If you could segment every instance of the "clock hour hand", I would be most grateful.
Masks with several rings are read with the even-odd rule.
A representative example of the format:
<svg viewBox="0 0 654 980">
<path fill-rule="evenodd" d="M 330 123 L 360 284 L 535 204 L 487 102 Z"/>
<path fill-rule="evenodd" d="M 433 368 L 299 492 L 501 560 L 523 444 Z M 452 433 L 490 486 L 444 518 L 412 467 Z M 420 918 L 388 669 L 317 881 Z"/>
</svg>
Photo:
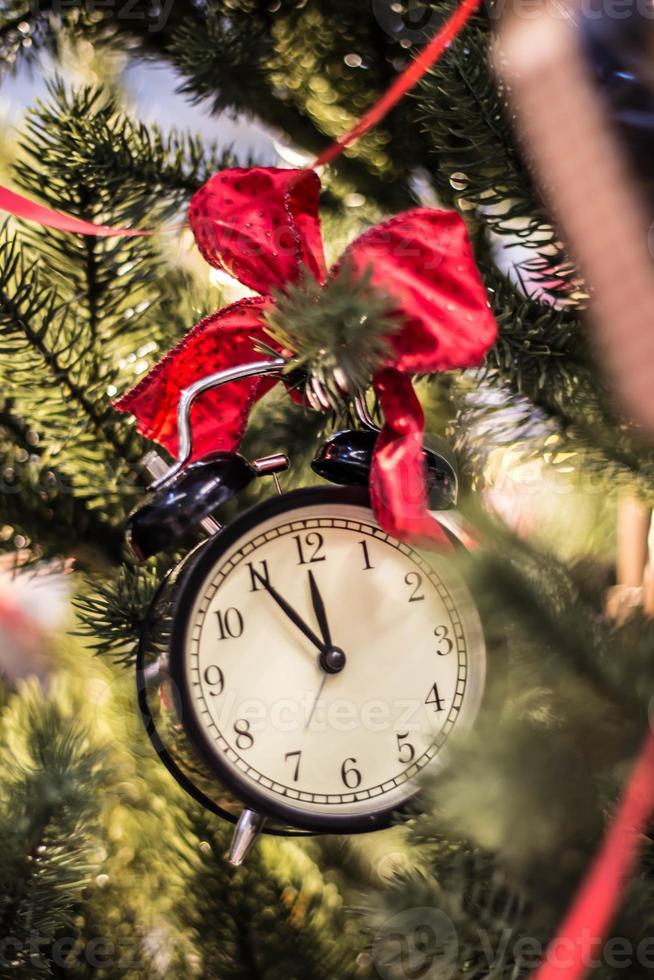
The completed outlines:
<svg viewBox="0 0 654 980">
<path fill-rule="evenodd" d="M 326 650 L 326 645 L 313 631 L 290 605 L 264 577 L 255 571 L 254 575 L 259 584 L 266 590 L 285 614 L 294 624 L 310 641 L 322 653 Z"/>
<path fill-rule="evenodd" d="M 345 668 L 346 658 L 344 651 L 333 644 L 329 627 L 324 603 L 315 578 L 313 572 L 308 570 L 313 608 L 323 637 L 324 647 L 319 660 L 320 667 L 328 674 L 337 674 Z"/>
<path fill-rule="evenodd" d="M 333 646 L 324 603 L 315 578 L 312 571 L 308 570 L 313 608 L 320 628 L 325 646 L 329 647 Z"/>
</svg>

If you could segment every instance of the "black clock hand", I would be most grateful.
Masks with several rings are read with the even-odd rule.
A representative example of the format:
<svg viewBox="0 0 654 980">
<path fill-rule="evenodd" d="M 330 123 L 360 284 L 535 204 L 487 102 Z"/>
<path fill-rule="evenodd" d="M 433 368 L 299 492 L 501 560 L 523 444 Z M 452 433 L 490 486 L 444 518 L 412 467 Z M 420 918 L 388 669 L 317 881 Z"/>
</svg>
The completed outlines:
<svg viewBox="0 0 654 980">
<path fill-rule="evenodd" d="M 320 628 L 325 646 L 329 647 L 333 646 L 324 603 L 320 594 L 317 583 L 312 571 L 308 570 L 313 608 Z"/>
<path fill-rule="evenodd" d="M 328 674 L 336 674 L 344 669 L 346 662 L 346 656 L 342 649 L 334 646 L 329 627 L 324 603 L 314 576 L 311 570 L 308 571 L 314 613 L 318 621 L 324 642 L 324 648 L 319 659 L 320 667 Z M 308 722 L 307 727 L 312 717 L 323 689 L 326 678 L 324 678 Z"/>
<path fill-rule="evenodd" d="M 290 605 L 265 578 L 255 571 L 254 576 L 260 584 L 271 596 L 290 620 L 291 620 L 321 653 L 325 651 L 326 645 L 323 641 L 319 639 L 313 631 Z"/>
</svg>

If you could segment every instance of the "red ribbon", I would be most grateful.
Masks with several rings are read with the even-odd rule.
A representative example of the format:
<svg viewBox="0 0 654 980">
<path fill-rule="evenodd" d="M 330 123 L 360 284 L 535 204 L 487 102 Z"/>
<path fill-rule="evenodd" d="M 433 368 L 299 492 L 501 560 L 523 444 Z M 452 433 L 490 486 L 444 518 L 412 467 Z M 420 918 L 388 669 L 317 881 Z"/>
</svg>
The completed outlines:
<svg viewBox="0 0 654 980">
<path fill-rule="evenodd" d="M 497 329 L 473 256 L 464 222 L 456 213 L 417 208 L 374 227 L 350 245 L 331 274 L 346 260 L 355 275 L 370 274 L 370 283 L 395 299 L 399 330 L 391 335 L 392 355 L 374 380 L 386 422 L 378 439 L 372 470 L 371 499 L 381 525 L 396 537 L 447 545 L 447 538 L 427 509 L 422 450 L 423 414 L 407 375 L 478 365 L 495 340 Z M 323 285 L 329 277 L 324 258 L 318 211 L 320 180 L 314 171 L 268 168 L 234 169 L 215 174 L 192 198 L 188 215 L 200 252 L 212 266 L 222 268 L 262 297 L 242 301 L 204 319 L 130 392 L 116 402 L 116 409 L 136 415 L 140 432 L 177 454 L 176 412 L 181 392 L 199 379 L 217 371 L 258 359 L 257 344 L 262 342 L 279 349 L 266 333 L 261 314 L 274 303 L 270 293 L 298 280 L 305 271 Z M 270 381 L 247 379 L 201 395 L 192 409 L 193 459 L 216 450 L 235 450 L 240 443 L 252 404 L 270 387 Z"/>
<path fill-rule="evenodd" d="M 150 234 L 151 232 L 138 229 L 122 229 L 104 225 L 100 225 L 64 214 L 37 203 L 5 187 L 0 186 L 0 209 L 25 220 L 32 221 L 45 226 L 68 232 L 103 237 L 119 236 L 124 237 L 136 237 Z"/>
</svg>

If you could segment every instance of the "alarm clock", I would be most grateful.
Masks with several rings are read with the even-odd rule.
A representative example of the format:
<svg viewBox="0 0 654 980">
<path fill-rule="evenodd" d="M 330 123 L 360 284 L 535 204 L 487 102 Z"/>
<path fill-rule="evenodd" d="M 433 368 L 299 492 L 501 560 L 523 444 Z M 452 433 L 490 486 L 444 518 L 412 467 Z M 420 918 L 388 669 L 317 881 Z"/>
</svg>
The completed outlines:
<svg viewBox="0 0 654 980">
<path fill-rule="evenodd" d="M 258 834 L 361 833 L 385 828 L 417 795 L 421 775 L 444 765 L 451 735 L 470 728 L 479 714 L 486 688 L 487 662 L 484 633 L 475 600 L 450 555 L 424 551 L 396 539 L 379 526 L 371 509 L 367 484 L 376 431 L 361 399 L 356 402 L 362 429 L 339 432 L 323 445 L 312 464 L 324 483 L 283 494 L 278 477 L 290 464 L 283 454 L 249 462 L 237 454 L 218 453 L 191 464 L 190 408 L 199 393 L 239 377 L 279 371 L 286 362 L 278 358 L 209 376 L 182 395 L 178 413 L 179 459 L 167 469 L 159 459 L 150 499 L 130 518 L 127 535 L 133 554 L 141 559 L 180 542 L 201 523 L 208 535 L 166 576 L 151 605 L 138 653 L 137 688 L 142 717 L 158 755 L 184 789 L 206 808 L 237 824 L 229 860 L 240 865 Z M 431 507 L 457 548 L 463 538 L 452 508 L 456 500 L 456 471 L 445 454 L 425 455 Z M 216 512 L 253 480 L 271 477 L 271 495 L 221 527 Z"/>
</svg>

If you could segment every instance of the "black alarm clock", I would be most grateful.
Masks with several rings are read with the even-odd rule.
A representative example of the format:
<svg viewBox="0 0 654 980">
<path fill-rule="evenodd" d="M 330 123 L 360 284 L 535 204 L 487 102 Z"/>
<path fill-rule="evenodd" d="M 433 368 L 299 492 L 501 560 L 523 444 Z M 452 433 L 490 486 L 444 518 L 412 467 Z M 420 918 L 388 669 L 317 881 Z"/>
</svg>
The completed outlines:
<svg viewBox="0 0 654 980">
<path fill-rule="evenodd" d="M 486 645 L 478 609 L 452 558 L 396 540 L 379 526 L 370 507 L 367 482 L 377 432 L 360 398 L 356 403 L 362 429 L 339 432 L 322 446 L 313 463 L 324 484 L 283 494 L 278 475 L 290 465 L 282 454 L 249 462 L 237 454 L 219 453 L 193 464 L 183 463 L 191 455 L 190 407 L 201 392 L 239 377 L 279 371 L 285 362 L 277 358 L 205 378 L 181 397 L 178 419 L 179 461 L 159 474 L 148 501 L 130 519 L 127 536 L 134 554 L 141 559 L 182 541 L 202 523 L 208 535 L 166 578 L 153 602 L 140 646 L 137 668 L 139 705 L 149 734 L 161 758 L 178 781 L 201 804 L 237 824 L 230 860 L 240 865 L 260 830 L 276 834 L 368 832 L 386 827 L 416 794 L 421 773 L 444 764 L 451 734 L 473 726 L 486 688 Z M 457 489 L 456 471 L 445 455 L 424 452 L 431 507 L 453 542 L 461 546 L 454 506 Z M 271 496 L 221 527 L 215 513 L 253 480 L 271 476 Z"/>
</svg>

